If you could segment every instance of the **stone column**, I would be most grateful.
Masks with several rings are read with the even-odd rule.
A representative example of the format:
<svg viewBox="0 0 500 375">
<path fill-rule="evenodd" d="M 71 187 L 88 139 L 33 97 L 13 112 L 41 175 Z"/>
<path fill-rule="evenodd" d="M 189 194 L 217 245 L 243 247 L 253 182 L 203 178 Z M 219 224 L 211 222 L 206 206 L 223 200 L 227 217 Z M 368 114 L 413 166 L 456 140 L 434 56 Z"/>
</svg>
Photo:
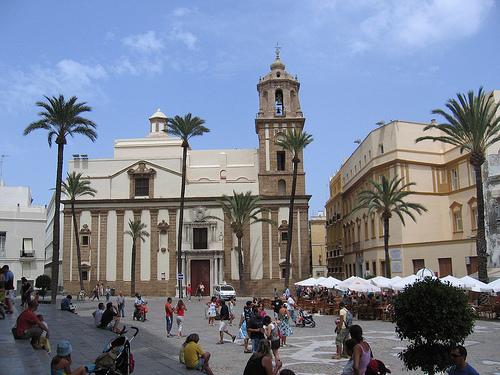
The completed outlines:
<svg viewBox="0 0 500 375">
<path fill-rule="evenodd" d="M 271 241 L 272 247 L 272 266 L 270 272 L 270 278 L 273 279 L 273 278 L 280 279 L 280 271 L 281 271 L 279 263 L 279 232 L 275 226 L 272 231 Z M 279 225 L 278 220 L 278 209 L 272 207 L 271 212 L 271 219 Z"/>
<path fill-rule="evenodd" d="M 224 251 L 223 268 L 223 276 L 224 280 L 234 283 L 232 277 L 232 264 L 233 232 L 230 226 L 229 221 L 225 215 L 224 220 L 224 246 L 223 253 Z"/>
<path fill-rule="evenodd" d="M 124 283 L 124 269 L 123 271 L 124 255 L 125 250 L 124 247 L 124 233 L 125 229 L 124 216 L 124 210 L 116 210 L 117 222 L 117 238 L 116 245 L 117 249 L 116 256 L 116 277 L 117 281 L 121 282 L 122 286 Z"/>
<path fill-rule="evenodd" d="M 177 255 L 177 220 L 176 222 L 177 210 L 175 209 L 169 209 L 169 221 L 168 240 L 169 262 L 169 275 L 166 276 L 169 281 L 169 285 L 175 290 L 177 279 L 176 275 L 177 271 L 177 261 L 176 263 Z"/>
<path fill-rule="evenodd" d="M 90 229 L 91 227 L 90 248 L 90 258 L 89 256 L 90 266 L 88 282 L 89 283 L 88 292 L 92 291 L 92 285 L 96 285 L 97 281 L 96 279 L 94 284 L 90 281 L 97 275 L 97 262 L 98 256 L 100 249 L 99 241 L 101 236 L 101 231 L 99 227 L 99 211 L 91 211 L 91 222 Z M 106 211 L 105 215 L 108 213 Z"/>
<path fill-rule="evenodd" d="M 93 254 L 93 259 L 95 259 L 95 263 L 93 263 L 93 268 L 95 272 L 93 274 L 93 278 L 95 278 L 95 283 L 96 283 L 101 279 L 106 277 L 106 267 L 107 245 L 107 229 L 108 217 L 109 211 L 100 212 L 100 219 L 99 250 Z"/>
<path fill-rule="evenodd" d="M 72 237 L 72 221 L 71 212 L 67 210 L 64 210 L 63 225 L 64 231 L 63 229 L 62 252 L 62 273 L 63 283 L 69 283 L 71 271 L 73 267 L 73 261 L 76 265 L 76 262 L 71 256 L 73 246 Z"/>
<path fill-rule="evenodd" d="M 150 236 L 151 240 L 150 245 L 151 245 L 150 252 L 150 281 L 154 281 L 156 283 L 158 279 L 158 252 L 160 248 L 159 241 L 159 232 L 157 228 L 158 220 L 158 209 L 150 209 L 150 223 L 151 221 Z"/>
</svg>

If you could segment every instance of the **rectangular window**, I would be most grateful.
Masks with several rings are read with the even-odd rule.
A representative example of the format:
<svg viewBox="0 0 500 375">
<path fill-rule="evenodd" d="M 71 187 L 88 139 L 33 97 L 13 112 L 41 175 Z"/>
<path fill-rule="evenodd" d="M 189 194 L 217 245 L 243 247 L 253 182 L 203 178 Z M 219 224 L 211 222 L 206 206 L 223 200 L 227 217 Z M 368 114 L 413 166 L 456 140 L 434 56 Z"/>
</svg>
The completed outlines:
<svg viewBox="0 0 500 375">
<path fill-rule="evenodd" d="M 88 279 L 88 271 L 82 271 L 82 279 L 85 281 L 89 280 Z"/>
<path fill-rule="evenodd" d="M 277 151 L 277 170 L 280 171 L 284 171 L 285 169 L 285 151 Z"/>
<path fill-rule="evenodd" d="M 368 226 L 368 221 L 365 221 L 364 225 L 365 237 L 364 235 L 366 241 L 367 240 L 369 239 Z"/>
<path fill-rule="evenodd" d="M 439 277 L 444 277 L 450 275 L 452 275 L 452 259 L 450 258 L 438 258 L 439 268 Z"/>
<path fill-rule="evenodd" d="M 83 235 L 82 238 L 82 246 L 88 246 L 89 244 L 89 236 L 87 235 Z"/>
<path fill-rule="evenodd" d="M 135 178 L 135 196 L 149 196 L 149 178 Z"/>
<path fill-rule="evenodd" d="M 379 154 L 383 154 L 384 152 L 384 148 L 383 144 L 380 144 L 379 147 Z"/>
<path fill-rule="evenodd" d="M 385 261 L 381 261 L 381 269 L 380 267 L 381 273 L 380 271 L 381 276 L 387 277 L 386 276 L 386 268 L 385 263 L 386 263 Z"/>
<path fill-rule="evenodd" d="M 474 208 L 472 211 L 472 220 L 473 220 L 472 224 L 472 228 L 473 230 L 477 230 L 478 212 L 477 208 Z"/>
<path fill-rule="evenodd" d="M 22 256 L 27 257 L 29 257 L 33 256 L 33 239 L 31 238 L 25 238 L 24 237 L 23 242 Z"/>
<path fill-rule="evenodd" d="M 478 257 L 476 256 L 472 256 L 468 257 L 465 257 L 466 268 L 467 270 L 467 275 L 473 274 L 474 273 L 478 271 Z"/>
<path fill-rule="evenodd" d="M 376 261 L 373 261 L 372 264 L 372 268 L 373 276 L 377 276 L 376 265 L 377 265 Z"/>
<path fill-rule="evenodd" d="M 461 214 L 460 212 L 456 212 L 458 213 L 454 213 L 454 220 L 455 228 L 454 228 L 456 232 L 460 232 L 463 231 L 462 221 Z"/>
<path fill-rule="evenodd" d="M 206 249 L 208 248 L 207 239 L 207 228 L 193 228 L 193 248 L 196 249 Z"/>
<path fill-rule="evenodd" d="M 4 257 L 6 256 L 5 252 L 6 246 L 6 232 L 0 232 L 0 257 Z"/>
<path fill-rule="evenodd" d="M 282 243 L 286 243 L 288 240 L 288 233 L 289 232 L 285 231 L 281 233 L 281 241 Z"/>
<path fill-rule="evenodd" d="M 425 260 L 423 259 L 414 259 L 412 260 L 413 264 L 413 274 L 416 274 L 418 271 L 419 270 L 425 267 Z"/>
<path fill-rule="evenodd" d="M 458 175 L 458 171 L 459 170 L 455 169 L 451 171 L 452 179 L 452 189 L 455 190 L 459 189 L 459 182 Z"/>
</svg>

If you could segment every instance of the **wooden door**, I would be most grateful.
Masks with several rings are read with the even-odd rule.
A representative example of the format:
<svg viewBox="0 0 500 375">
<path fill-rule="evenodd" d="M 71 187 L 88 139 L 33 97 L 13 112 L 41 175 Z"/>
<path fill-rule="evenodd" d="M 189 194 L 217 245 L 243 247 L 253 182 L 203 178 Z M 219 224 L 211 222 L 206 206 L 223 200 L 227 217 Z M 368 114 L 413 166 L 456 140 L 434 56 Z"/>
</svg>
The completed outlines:
<svg viewBox="0 0 500 375">
<path fill-rule="evenodd" d="M 194 296 L 198 286 L 202 282 L 205 288 L 204 291 L 204 296 L 211 296 L 212 294 L 210 282 L 210 260 L 191 260 L 191 282 L 192 292 Z"/>
</svg>

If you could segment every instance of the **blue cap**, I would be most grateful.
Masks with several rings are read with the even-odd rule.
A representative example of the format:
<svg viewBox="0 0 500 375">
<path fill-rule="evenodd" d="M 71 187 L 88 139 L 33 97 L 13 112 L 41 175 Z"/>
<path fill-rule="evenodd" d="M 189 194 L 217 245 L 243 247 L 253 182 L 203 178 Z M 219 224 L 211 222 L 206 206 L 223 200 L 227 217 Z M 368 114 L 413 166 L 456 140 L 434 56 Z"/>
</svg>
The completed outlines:
<svg viewBox="0 0 500 375">
<path fill-rule="evenodd" d="M 57 348 L 57 355 L 60 356 L 66 356 L 72 353 L 72 347 L 68 340 L 62 340 L 58 343 Z"/>
</svg>

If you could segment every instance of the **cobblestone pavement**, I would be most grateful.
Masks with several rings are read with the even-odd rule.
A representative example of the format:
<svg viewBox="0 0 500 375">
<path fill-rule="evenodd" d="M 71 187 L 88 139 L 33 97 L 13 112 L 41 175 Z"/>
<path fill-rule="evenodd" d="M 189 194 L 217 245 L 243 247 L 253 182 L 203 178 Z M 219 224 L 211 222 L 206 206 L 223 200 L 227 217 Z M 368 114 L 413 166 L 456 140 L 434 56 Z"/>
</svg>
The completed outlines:
<svg viewBox="0 0 500 375">
<path fill-rule="evenodd" d="M 194 374 L 180 365 L 177 358 L 180 347 L 184 339 L 166 338 L 164 306 L 166 299 L 157 297 L 147 298 L 149 311 L 147 322 L 132 322 L 133 299 L 127 299 L 126 316 L 119 324 L 135 325 L 141 329 L 138 336 L 131 344 L 136 363 L 134 374 Z M 280 348 L 279 353 L 285 368 L 291 369 L 298 375 L 307 375 L 340 374 L 347 360 L 331 360 L 334 350 L 333 316 L 323 316 L 315 315 L 316 328 L 293 328 L 293 334 L 286 341 L 292 346 Z M 41 305 L 37 313 L 43 313 L 51 331 L 51 344 L 54 351 L 59 340 L 63 338 L 70 340 L 74 349 L 73 358 L 74 366 L 78 366 L 91 364 L 113 336 L 111 332 L 97 329 L 93 325 L 92 311 L 97 307 L 97 301 L 76 302 L 79 315 L 75 316 L 61 311 L 50 305 Z M 186 303 L 187 307 L 183 333 L 183 338 L 194 332 L 199 333 L 201 347 L 212 354 L 210 364 L 215 374 L 241 374 L 250 355 L 243 353 L 243 340 L 237 340 L 234 344 L 226 334 L 224 345 L 215 345 L 219 338 L 218 325 L 210 326 L 204 316 L 206 298 L 200 303 L 196 299 Z M 469 352 L 468 361 L 480 374 L 500 374 L 500 321 L 476 321 L 475 331 L 466 342 L 466 346 Z M 27 343 L 4 336 L 14 324 L 16 315 L 9 315 L 6 320 L 0 321 L 0 345 L 13 349 L 4 353 L 10 362 L 3 359 L 0 374 L 47 374 L 51 358 L 44 352 L 34 351 L 30 348 L 26 349 Z M 375 357 L 381 360 L 392 370 L 393 374 L 419 374 L 420 372 L 404 370 L 404 366 L 397 356 L 398 352 L 405 348 L 405 344 L 396 337 L 393 324 L 389 322 L 353 320 L 363 327 L 365 339 L 371 345 Z M 233 335 L 238 333 L 239 316 L 229 330 Z M 19 367 L 19 356 L 29 354 L 24 368 Z M 246 298 L 238 298 L 236 310 L 240 314 Z M 174 316 L 173 334 L 177 332 Z M 5 368 L 12 370 L 5 373 Z"/>
</svg>

